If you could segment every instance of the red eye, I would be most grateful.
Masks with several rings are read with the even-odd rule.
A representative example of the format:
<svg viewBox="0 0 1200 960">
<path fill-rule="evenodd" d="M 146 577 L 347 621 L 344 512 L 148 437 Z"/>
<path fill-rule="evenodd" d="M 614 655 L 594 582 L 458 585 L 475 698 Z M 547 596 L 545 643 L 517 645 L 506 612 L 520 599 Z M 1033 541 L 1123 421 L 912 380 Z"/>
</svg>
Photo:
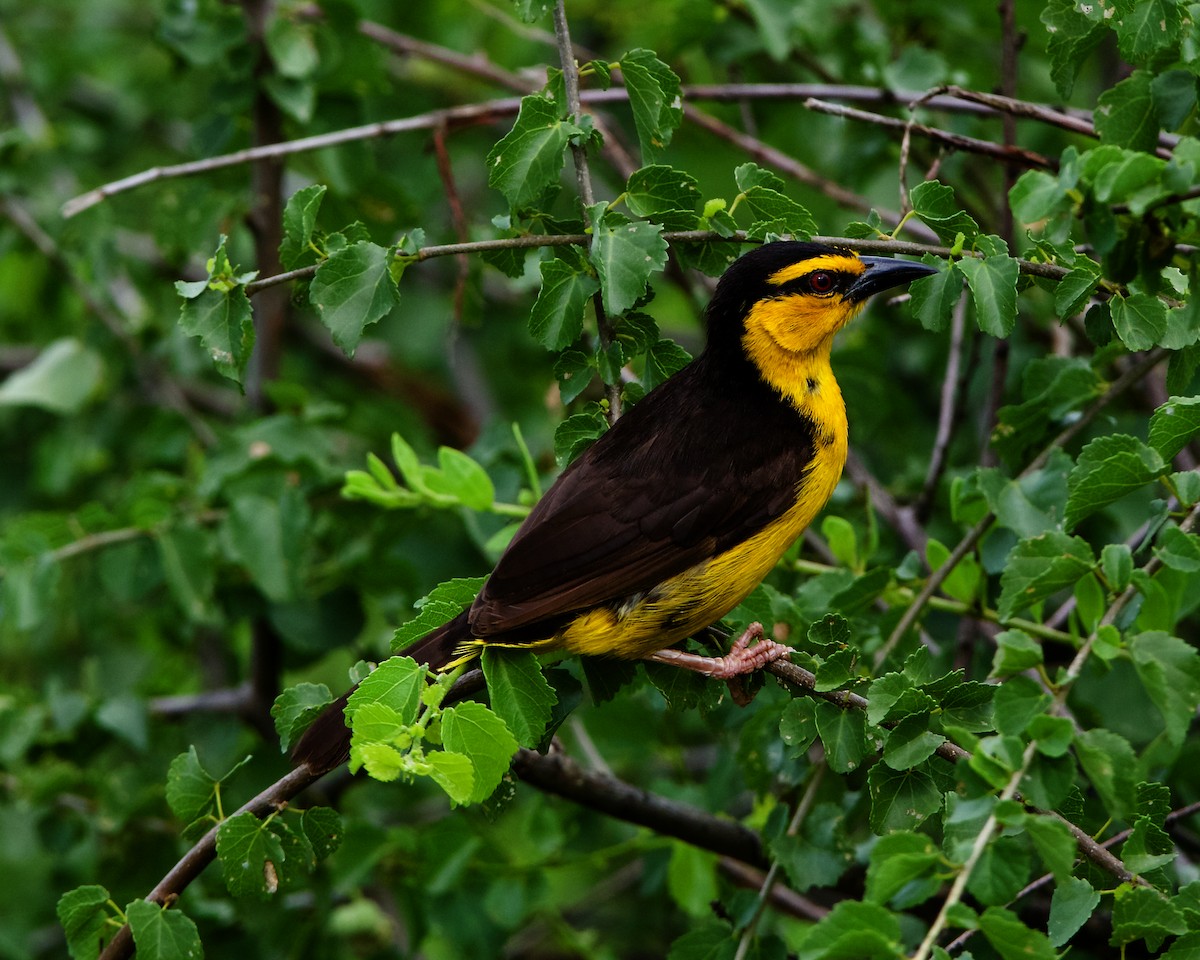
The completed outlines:
<svg viewBox="0 0 1200 960">
<path fill-rule="evenodd" d="M 835 286 L 835 279 L 833 275 L 827 272 L 818 271 L 809 275 L 808 279 L 809 287 L 814 293 L 821 294 L 825 294 L 831 292 Z"/>
</svg>

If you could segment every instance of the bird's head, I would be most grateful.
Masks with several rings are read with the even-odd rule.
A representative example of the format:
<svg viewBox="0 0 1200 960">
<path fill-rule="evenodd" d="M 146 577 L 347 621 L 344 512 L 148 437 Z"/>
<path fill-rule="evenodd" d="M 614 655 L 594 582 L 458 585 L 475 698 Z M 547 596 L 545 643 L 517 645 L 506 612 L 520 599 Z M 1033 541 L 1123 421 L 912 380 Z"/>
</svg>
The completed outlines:
<svg viewBox="0 0 1200 960">
<path fill-rule="evenodd" d="M 768 338 L 774 347 L 795 355 L 827 350 L 835 333 L 860 312 L 869 296 L 936 272 L 935 268 L 916 262 L 858 255 L 852 251 L 809 242 L 777 242 L 761 246 L 738 259 L 722 276 L 708 310 L 709 345 L 715 349 L 740 351 L 750 339 Z"/>
</svg>

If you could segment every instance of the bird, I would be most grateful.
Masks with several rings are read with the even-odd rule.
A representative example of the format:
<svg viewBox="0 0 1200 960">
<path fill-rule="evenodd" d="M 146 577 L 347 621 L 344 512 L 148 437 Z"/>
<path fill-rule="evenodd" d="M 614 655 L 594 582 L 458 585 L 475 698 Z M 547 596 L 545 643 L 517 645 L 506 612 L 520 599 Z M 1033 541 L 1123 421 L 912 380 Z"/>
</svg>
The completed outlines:
<svg viewBox="0 0 1200 960">
<path fill-rule="evenodd" d="M 720 278 L 706 311 L 707 345 L 696 358 L 637 402 L 560 474 L 518 529 L 470 607 L 401 652 L 437 671 L 471 660 L 485 648 L 517 648 L 668 662 L 722 679 L 753 671 L 790 652 L 753 624 L 724 657 L 706 657 L 672 647 L 721 619 L 750 594 L 829 501 L 849 452 L 846 407 L 830 362 L 833 337 L 861 311 L 870 296 L 938 271 L 920 262 L 861 255 L 850 249 L 806 241 L 775 241 L 750 250 L 731 264 Z M 292 761 L 320 771 L 333 769 L 348 757 L 350 737 L 342 717 L 348 692 L 313 722 L 292 751 Z"/>
</svg>

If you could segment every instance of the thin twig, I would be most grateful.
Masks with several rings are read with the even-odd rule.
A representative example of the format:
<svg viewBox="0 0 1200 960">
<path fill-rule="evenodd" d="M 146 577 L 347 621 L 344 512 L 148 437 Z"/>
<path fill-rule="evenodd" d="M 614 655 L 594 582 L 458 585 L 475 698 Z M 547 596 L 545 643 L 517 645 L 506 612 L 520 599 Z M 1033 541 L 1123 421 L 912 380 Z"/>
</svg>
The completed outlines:
<svg viewBox="0 0 1200 960">
<path fill-rule="evenodd" d="M 966 387 L 966 381 L 962 374 L 962 357 L 966 326 L 967 298 L 960 298 L 952 314 L 951 330 L 946 367 L 941 389 L 937 429 L 929 466 L 921 492 L 912 508 L 917 519 L 922 522 L 928 519 L 940 480 L 948 459 L 948 451 L 958 417 L 959 401 Z"/>
<path fill-rule="evenodd" d="M 878 670 L 916 621 L 932 596 L 936 593 L 955 567 L 975 546 L 990 527 L 996 516 L 990 511 L 971 528 L 939 568 L 931 573 L 924 586 L 876 654 L 875 666 Z M 1073 422 L 1051 441 L 1033 461 L 1018 475 L 1018 479 L 1026 477 L 1039 470 L 1045 465 L 1053 451 L 1064 446 L 1090 425 L 1096 416 L 1112 401 L 1129 389 L 1167 356 L 1169 351 L 1157 347 L 1143 355 L 1140 360 L 1128 369 Z"/>
<path fill-rule="evenodd" d="M 582 112 L 578 70 L 571 41 L 565 10 L 565 0 L 556 0 L 554 11 L 554 23 L 563 76 L 568 112 L 572 118 L 579 118 Z M 570 146 L 574 165 L 585 227 L 591 227 L 589 210 L 595 202 L 585 145 L 573 141 Z M 614 334 L 607 317 L 601 293 L 597 292 L 592 298 L 601 350 L 607 352 L 614 339 Z M 608 400 L 607 420 L 614 424 L 621 414 L 621 383 L 605 384 L 605 393 Z"/>
<path fill-rule="evenodd" d="M 957 150 L 987 156 L 1024 167 L 1053 170 L 1057 168 L 1057 162 L 1031 150 L 1005 146 L 922 124 L 911 124 L 911 131 L 935 142 L 940 143 Z M 803 105 L 808 109 L 838 117 L 872 124 L 903 133 L 906 127 L 910 126 L 906 121 L 859 109 L 810 98 Z"/>
</svg>

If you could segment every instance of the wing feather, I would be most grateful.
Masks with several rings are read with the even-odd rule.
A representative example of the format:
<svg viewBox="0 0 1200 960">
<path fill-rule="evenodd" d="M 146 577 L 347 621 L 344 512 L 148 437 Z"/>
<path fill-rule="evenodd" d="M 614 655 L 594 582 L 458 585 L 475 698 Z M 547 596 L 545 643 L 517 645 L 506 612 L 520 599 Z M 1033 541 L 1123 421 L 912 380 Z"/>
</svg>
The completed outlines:
<svg viewBox="0 0 1200 960">
<path fill-rule="evenodd" d="M 475 637 L 498 640 L 511 631 L 531 639 L 542 624 L 548 633 L 572 613 L 642 592 L 747 538 L 788 509 L 813 453 L 813 427 L 764 384 L 724 385 L 704 364 L 704 356 L 642 400 L 560 476 L 516 534 L 470 611 L 469 620 Z"/>
</svg>

